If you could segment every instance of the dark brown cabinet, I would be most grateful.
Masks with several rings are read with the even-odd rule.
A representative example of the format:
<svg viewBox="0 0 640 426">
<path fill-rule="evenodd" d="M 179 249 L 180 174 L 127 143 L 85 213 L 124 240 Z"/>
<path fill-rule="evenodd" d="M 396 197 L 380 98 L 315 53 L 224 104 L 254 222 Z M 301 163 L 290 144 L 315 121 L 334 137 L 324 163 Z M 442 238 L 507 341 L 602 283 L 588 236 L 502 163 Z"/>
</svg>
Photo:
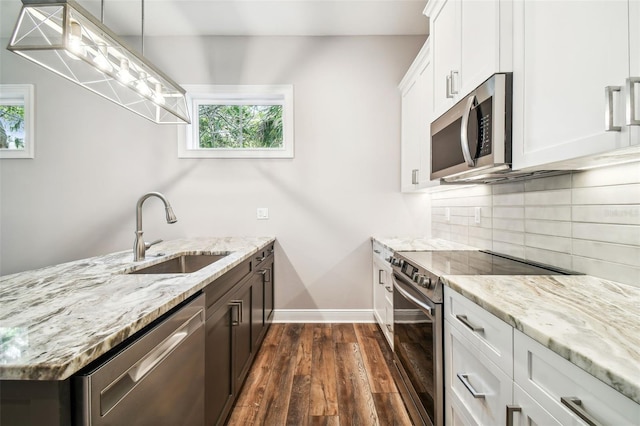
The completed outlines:
<svg viewBox="0 0 640 426">
<path fill-rule="evenodd" d="M 273 245 L 244 262 L 214 281 L 206 287 L 207 305 L 205 364 L 205 422 L 207 426 L 224 424 L 238 395 L 257 352 L 263 340 L 273 316 Z"/>
</svg>

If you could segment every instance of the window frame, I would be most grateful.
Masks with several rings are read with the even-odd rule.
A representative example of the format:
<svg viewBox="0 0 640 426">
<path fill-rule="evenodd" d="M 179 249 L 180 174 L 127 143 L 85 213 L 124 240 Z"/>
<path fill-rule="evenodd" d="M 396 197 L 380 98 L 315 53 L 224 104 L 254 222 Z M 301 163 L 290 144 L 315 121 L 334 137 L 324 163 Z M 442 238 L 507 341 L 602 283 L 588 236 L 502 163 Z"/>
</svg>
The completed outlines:
<svg viewBox="0 0 640 426">
<path fill-rule="evenodd" d="M 190 125 L 178 126 L 178 158 L 294 158 L 294 123 L 293 85 L 181 85 L 186 90 L 187 104 L 192 121 Z M 203 104 L 242 105 L 283 105 L 283 147 L 279 148 L 199 148 L 199 124 L 198 106 Z"/>
<path fill-rule="evenodd" d="M 20 105 L 24 106 L 24 149 L 16 149 L 0 148 L 0 159 L 31 159 L 35 158 L 34 139 L 34 84 L 0 84 L 0 104 L 5 105 Z"/>
</svg>

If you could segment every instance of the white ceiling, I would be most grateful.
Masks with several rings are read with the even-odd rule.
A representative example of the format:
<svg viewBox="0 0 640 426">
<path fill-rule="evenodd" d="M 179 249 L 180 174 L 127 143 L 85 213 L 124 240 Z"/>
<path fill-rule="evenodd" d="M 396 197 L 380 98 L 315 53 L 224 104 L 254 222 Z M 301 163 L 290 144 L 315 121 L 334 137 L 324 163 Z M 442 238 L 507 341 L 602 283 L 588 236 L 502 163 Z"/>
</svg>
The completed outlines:
<svg viewBox="0 0 640 426">
<path fill-rule="evenodd" d="M 145 0 L 145 36 L 174 35 L 423 35 L 428 33 L 428 20 L 422 13 L 427 0 L 286 0 L 282 1 L 264 0 Z M 118 35 L 141 35 L 141 0 L 104 0 L 104 23 Z M 22 3 L 18 0 L 0 0 L 0 34 L 4 37 L 10 36 Z M 100 19 L 100 0 L 79 0 L 78 3 Z"/>
</svg>

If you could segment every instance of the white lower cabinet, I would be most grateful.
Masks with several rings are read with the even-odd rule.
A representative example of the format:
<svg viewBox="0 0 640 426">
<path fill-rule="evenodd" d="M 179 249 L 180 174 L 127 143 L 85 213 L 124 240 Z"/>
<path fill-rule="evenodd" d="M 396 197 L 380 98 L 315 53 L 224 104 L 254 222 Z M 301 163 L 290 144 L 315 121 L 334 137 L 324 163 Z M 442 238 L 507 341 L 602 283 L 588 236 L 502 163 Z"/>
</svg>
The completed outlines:
<svg viewBox="0 0 640 426">
<path fill-rule="evenodd" d="M 447 425 L 486 425 L 549 426 L 558 425 L 569 426 L 600 425 L 625 426 L 640 425 L 640 405 L 559 355 L 517 330 L 450 288 L 445 286 L 445 420 Z M 501 329 L 497 321 L 508 327 Z"/>
<path fill-rule="evenodd" d="M 505 425 L 505 407 L 512 402 L 512 378 L 508 375 L 481 353 L 476 350 L 469 340 L 462 336 L 460 332 L 447 321 L 445 321 L 445 364 L 446 368 L 445 385 L 453 400 L 466 409 L 465 417 L 477 425 Z"/>
<path fill-rule="evenodd" d="M 374 316 L 391 348 L 393 348 L 393 286 L 391 276 L 392 270 L 387 260 L 393 253 L 376 241 L 373 241 L 373 272 L 373 298 Z"/>
<path fill-rule="evenodd" d="M 562 426 L 562 424 L 556 419 L 518 385 L 514 383 L 513 390 L 513 403 L 507 407 L 506 414 L 507 418 L 505 424 L 515 426 L 532 426 L 536 425 L 545 426 Z"/>
<path fill-rule="evenodd" d="M 578 412 L 599 424 L 621 426 L 640 425 L 640 405 L 616 391 L 612 388 L 519 331 L 514 332 L 514 380 L 522 389 L 542 405 L 554 417 L 563 425 L 586 425 L 580 418 Z"/>
</svg>

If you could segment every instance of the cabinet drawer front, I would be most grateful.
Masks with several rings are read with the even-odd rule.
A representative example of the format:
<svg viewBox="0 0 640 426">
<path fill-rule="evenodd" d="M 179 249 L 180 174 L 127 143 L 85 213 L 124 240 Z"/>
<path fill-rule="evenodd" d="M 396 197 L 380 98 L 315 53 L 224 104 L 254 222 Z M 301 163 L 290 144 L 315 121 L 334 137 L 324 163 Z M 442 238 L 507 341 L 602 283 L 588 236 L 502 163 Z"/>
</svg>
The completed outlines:
<svg viewBox="0 0 640 426">
<path fill-rule="evenodd" d="M 544 425 L 547 426 L 564 426 L 556 419 L 520 387 L 516 384 L 514 384 L 514 403 L 512 406 L 516 408 L 512 413 L 506 413 L 512 416 L 512 424 L 516 426 Z"/>
<path fill-rule="evenodd" d="M 484 425 L 505 425 L 505 407 L 512 401 L 512 379 L 486 357 L 477 351 L 473 345 L 454 327 L 449 322 L 445 320 L 445 365 L 448 365 L 445 376 L 445 388 L 451 393 L 453 397 L 459 399 L 476 423 Z"/>
<path fill-rule="evenodd" d="M 481 352 L 497 365 L 511 378 L 513 370 L 512 341 L 513 330 L 511 326 L 493 315 L 450 288 L 445 286 L 445 318 Z"/>
<path fill-rule="evenodd" d="M 582 408 L 590 415 L 602 424 L 619 426 L 640 424 L 640 405 L 616 391 L 596 378 L 527 336 L 516 330 L 514 341 L 515 382 L 543 406 L 563 425 L 583 425 L 582 420 L 561 402 L 561 397 L 577 397 L 581 402 Z"/>
</svg>

